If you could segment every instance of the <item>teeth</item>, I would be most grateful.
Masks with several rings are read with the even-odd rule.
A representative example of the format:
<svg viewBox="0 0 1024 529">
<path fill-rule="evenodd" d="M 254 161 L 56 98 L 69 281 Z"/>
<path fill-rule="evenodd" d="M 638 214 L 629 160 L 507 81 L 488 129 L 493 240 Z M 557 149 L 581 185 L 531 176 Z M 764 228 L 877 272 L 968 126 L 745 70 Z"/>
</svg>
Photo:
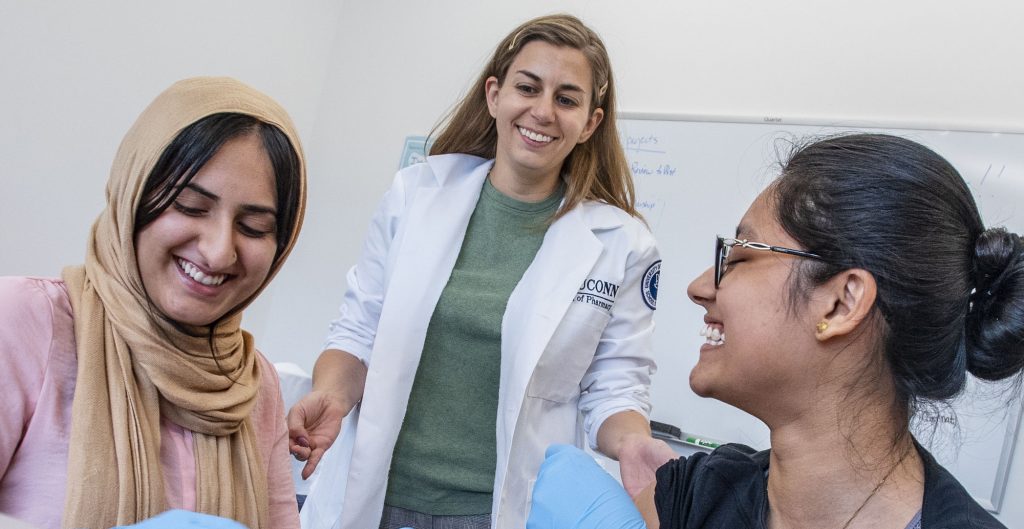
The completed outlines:
<svg viewBox="0 0 1024 529">
<path fill-rule="evenodd" d="M 534 141 L 546 143 L 551 141 L 554 139 L 553 137 L 544 135 L 527 129 L 522 127 L 518 127 L 521 134 L 525 136 Z"/>
<path fill-rule="evenodd" d="M 712 345 L 721 345 L 725 343 L 725 333 L 720 329 L 709 324 L 705 324 L 700 330 L 699 335 L 706 338 L 705 343 Z"/>
<path fill-rule="evenodd" d="M 196 266 L 189 262 L 179 258 L 178 263 L 182 270 L 190 277 L 201 284 L 209 286 L 217 286 L 223 283 L 227 276 L 222 274 L 208 275 L 199 270 Z"/>
</svg>

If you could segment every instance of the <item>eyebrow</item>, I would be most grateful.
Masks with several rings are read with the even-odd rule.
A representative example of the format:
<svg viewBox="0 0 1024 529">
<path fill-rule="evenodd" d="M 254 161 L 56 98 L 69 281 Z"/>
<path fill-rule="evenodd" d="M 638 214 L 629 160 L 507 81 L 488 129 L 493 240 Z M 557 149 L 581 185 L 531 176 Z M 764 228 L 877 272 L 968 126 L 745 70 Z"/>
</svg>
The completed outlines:
<svg viewBox="0 0 1024 529">
<path fill-rule="evenodd" d="M 277 212 L 275 208 L 252 204 L 244 204 L 240 209 L 244 212 L 250 214 L 267 214 L 276 216 Z M 185 187 L 216 202 L 220 200 L 220 197 L 214 193 L 194 183 L 189 183 Z"/>
<path fill-rule="evenodd" d="M 745 233 L 751 235 L 755 238 L 757 238 L 756 230 L 745 224 L 741 223 L 737 225 L 735 235 L 736 238 L 740 238 L 740 235 Z"/>
<path fill-rule="evenodd" d="M 574 84 L 568 83 L 564 83 L 558 86 L 559 90 L 577 91 L 575 92 L 585 93 L 584 89 Z M 526 76 L 539 83 L 543 82 L 542 78 L 534 73 L 527 70 L 519 70 L 516 72 Z"/>
<path fill-rule="evenodd" d="M 202 195 L 210 199 L 215 201 L 219 201 L 219 196 L 205 189 L 197 184 L 189 182 L 185 187 Z"/>
</svg>

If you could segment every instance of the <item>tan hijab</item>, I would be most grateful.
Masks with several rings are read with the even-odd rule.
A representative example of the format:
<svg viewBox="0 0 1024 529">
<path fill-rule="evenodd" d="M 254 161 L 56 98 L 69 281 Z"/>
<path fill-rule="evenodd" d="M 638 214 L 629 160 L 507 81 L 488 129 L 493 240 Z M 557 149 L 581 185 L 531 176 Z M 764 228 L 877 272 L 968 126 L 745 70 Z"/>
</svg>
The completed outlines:
<svg viewBox="0 0 1024 529">
<path fill-rule="evenodd" d="M 69 451 L 64 527 L 104 528 L 137 522 L 167 509 L 160 458 L 161 416 L 193 432 L 197 480 L 197 510 L 238 520 L 254 529 L 269 527 L 267 481 L 250 416 L 257 397 L 261 374 L 251 335 L 240 329 L 241 311 L 259 292 L 255 293 L 218 325 L 213 339 L 220 366 L 213 359 L 205 327 L 182 332 L 153 312 L 145 295 L 136 260 L 133 227 L 144 184 L 162 152 L 182 129 L 208 115 L 226 112 L 246 114 L 277 127 L 288 137 L 302 164 L 298 214 L 293 235 L 259 291 L 271 280 L 292 248 L 299 231 L 305 203 L 305 164 L 296 130 L 286 112 L 267 96 L 231 78 L 198 78 L 179 81 L 155 99 L 127 133 L 117 153 L 107 187 L 107 206 L 93 225 L 84 266 L 66 268 L 63 273 L 73 308 L 78 357 L 78 368 Z"/>
</svg>

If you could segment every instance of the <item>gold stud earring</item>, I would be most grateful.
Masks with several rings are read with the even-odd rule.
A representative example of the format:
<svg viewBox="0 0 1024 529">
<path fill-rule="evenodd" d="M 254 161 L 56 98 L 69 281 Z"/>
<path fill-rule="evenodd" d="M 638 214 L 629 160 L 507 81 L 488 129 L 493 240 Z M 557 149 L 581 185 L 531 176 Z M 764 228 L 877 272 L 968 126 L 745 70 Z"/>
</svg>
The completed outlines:
<svg viewBox="0 0 1024 529">
<path fill-rule="evenodd" d="M 827 330 L 829 325 L 827 321 L 822 321 L 818 323 L 817 323 L 816 327 L 817 333 L 821 333 Z"/>
</svg>

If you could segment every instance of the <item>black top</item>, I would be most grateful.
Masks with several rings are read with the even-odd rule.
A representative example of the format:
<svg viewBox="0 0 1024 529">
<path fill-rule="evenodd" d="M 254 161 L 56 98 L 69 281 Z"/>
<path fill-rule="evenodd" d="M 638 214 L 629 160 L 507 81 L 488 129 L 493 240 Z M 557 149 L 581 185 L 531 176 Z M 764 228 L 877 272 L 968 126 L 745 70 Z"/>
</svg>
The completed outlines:
<svg viewBox="0 0 1024 529">
<path fill-rule="evenodd" d="M 655 502 L 662 529 L 743 529 L 762 529 L 766 527 L 767 499 L 766 487 L 769 462 L 769 451 L 756 452 L 753 448 L 738 444 L 726 444 L 709 454 L 702 453 L 668 462 L 657 471 Z M 916 445 L 924 465 L 925 481 L 921 523 L 921 529 L 1006 528 L 972 498 L 959 482 L 920 445 Z"/>
</svg>

